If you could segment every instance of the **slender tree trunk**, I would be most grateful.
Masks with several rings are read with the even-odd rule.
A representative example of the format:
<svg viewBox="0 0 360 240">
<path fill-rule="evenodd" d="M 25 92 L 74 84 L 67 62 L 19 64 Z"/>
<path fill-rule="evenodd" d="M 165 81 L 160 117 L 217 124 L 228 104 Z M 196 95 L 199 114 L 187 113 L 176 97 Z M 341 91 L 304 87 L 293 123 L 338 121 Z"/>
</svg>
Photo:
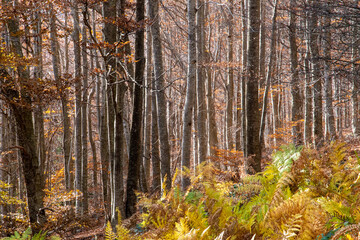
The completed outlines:
<svg viewBox="0 0 360 240">
<path fill-rule="evenodd" d="M 38 148 L 37 149 L 39 157 L 40 170 L 43 174 L 45 170 L 46 150 L 45 151 L 44 121 L 43 108 L 41 103 L 34 109 L 34 114 L 35 132 L 37 143 Z M 41 22 L 42 20 L 40 16 L 39 12 L 36 12 L 34 17 L 35 17 L 36 26 L 34 34 L 35 34 L 35 42 L 34 46 L 35 52 L 35 56 L 39 64 L 34 68 L 34 78 L 43 80 L 43 70 L 42 47 L 42 26 Z"/>
<path fill-rule="evenodd" d="M 332 58 L 331 54 L 332 42 L 330 29 L 326 29 L 324 35 L 325 33 L 324 40 L 324 50 L 325 54 L 324 69 L 324 78 L 325 98 L 325 102 L 326 126 L 327 132 L 326 130 L 327 139 L 332 140 L 336 137 L 335 126 L 335 120 L 333 106 L 333 92 L 332 83 L 333 85 L 332 77 L 331 58 Z M 331 17 L 325 17 L 325 26 L 329 27 L 331 24 Z M 327 3 L 330 4 L 330 2 Z"/>
<path fill-rule="evenodd" d="M 293 144 L 300 145 L 302 142 L 300 123 L 302 110 L 302 101 L 300 92 L 300 88 L 298 58 L 298 49 L 296 41 L 296 12 L 295 14 L 296 6 L 296 0 L 291 0 L 290 5 L 290 13 L 289 36 L 290 49 L 291 63 L 291 92 L 292 98 L 291 119 L 293 126 L 292 128 Z"/>
<path fill-rule="evenodd" d="M 162 45 L 160 35 L 159 3 L 159 0 L 153 0 L 149 2 L 149 16 L 152 22 L 151 29 L 152 38 L 153 54 L 154 66 L 155 78 L 156 92 L 158 111 L 158 125 L 160 142 L 161 162 L 161 171 L 162 179 L 166 180 L 165 184 L 168 191 L 171 187 L 171 178 L 170 165 L 171 161 L 170 156 L 170 146 L 169 142 L 167 125 L 166 108 L 166 102 L 164 84 L 164 76 L 163 78 L 164 70 L 162 56 Z"/>
<path fill-rule="evenodd" d="M 207 155 L 207 137 L 206 128 L 207 110 L 205 89 L 204 66 L 203 67 L 204 61 L 205 48 L 204 29 L 204 24 L 205 20 L 204 15 L 205 11 L 204 0 L 198 0 L 197 3 L 197 48 L 197 80 L 196 78 L 197 86 L 196 85 L 197 93 L 197 98 L 198 106 L 197 111 L 198 119 L 197 123 L 198 123 L 197 129 L 198 127 L 197 135 L 198 133 L 199 153 L 199 163 L 205 162 Z"/>
<path fill-rule="evenodd" d="M 71 141 L 70 120 L 68 107 L 67 92 L 66 87 L 62 81 L 60 80 L 61 74 L 60 58 L 58 46 L 56 23 L 56 19 L 55 14 L 51 5 L 50 28 L 50 41 L 52 54 L 52 58 L 53 70 L 55 79 L 59 92 L 62 110 L 63 135 L 63 144 L 64 160 L 64 164 L 65 186 L 67 191 L 73 189 L 71 174 L 70 169 L 70 162 L 72 161 L 71 156 Z M 68 59 L 65 60 L 68 61 Z"/>
<path fill-rule="evenodd" d="M 226 113 L 226 132 L 227 144 L 229 149 L 234 149 L 234 143 L 232 135 L 233 135 L 233 110 L 234 88 L 234 66 L 233 68 L 234 57 L 233 40 L 234 42 L 233 29 L 234 22 L 233 20 L 234 4 L 233 0 L 229 0 L 229 13 L 230 11 L 228 18 L 228 65 L 229 63 L 228 72 L 227 86 L 226 88 L 227 92 Z"/>
<path fill-rule="evenodd" d="M 309 41 L 312 65 L 312 79 L 314 83 L 313 89 L 313 104 L 314 108 L 313 109 L 314 113 L 313 118 L 313 123 L 314 141 L 315 147 L 321 147 L 323 144 L 323 129 L 322 100 L 322 78 L 320 70 L 321 65 L 320 64 L 320 59 L 318 43 L 319 34 L 318 23 L 318 16 L 316 10 L 317 9 L 316 4 L 313 0 L 310 0 L 310 6 L 313 6 L 310 10 L 309 29 L 310 32 Z"/>
<path fill-rule="evenodd" d="M 306 78 L 305 88 L 304 115 L 305 113 L 304 122 L 304 142 L 306 145 L 312 141 L 312 99 L 313 101 L 311 94 L 311 69 L 310 65 L 309 46 L 307 46 L 307 52 L 305 58 L 304 64 L 305 72 L 305 80 Z"/>
<path fill-rule="evenodd" d="M 266 68 L 265 64 L 266 60 L 266 5 L 265 0 L 260 0 L 261 2 L 260 11 L 260 19 L 261 17 L 260 24 L 260 63 L 259 67 L 260 75 L 260 87 L 263 88 L 266 83 Z"/>
<path fill-rule="evenodd" d="M 157 116 L 157 106 L 156 96 L 154 92 L 153 92 L 151 96 L 152 104 L 152 126 L 151 143 L 152 149 L 151 147 L 152 165 L 152 177 L 153 175 L 152 182 L 152 193 L 159 192 L 161 191 L 161 174 L 160 165 L 159 136 Z M 153 78 L 151 85 L 155 90 L 155 83 Z"/>
<path fill-rule="evenodd" d="M 75 190 L 82 192 L 82 149 L 81 126 L 81 58 L 80 35 L 80 31 L 78 9 L 78 5 L 76 0 L 73 1 L 72 15 L 74 24 L 74 28 L 72 36 L 74 41 L 75 71 L 75 132 Z M 82 206 L 81 196 L 77 193 L 76 200 L 76 214 L 82 214 L 83 211 Z"/>
<path fill-rule="evenodd" d="M 83 81 L 81 109 L 81 124 L 82 130 L 81 128 L 82 138 L 82 180 L 83 202 L 83 213 L 86 214 L 88 213 L 88 182 L 88 122 L 87 124 L 88 116 L 88 92 L 89 94 L 88 87 L 88 69 L 87 48 L 86 50 L 87 42 L 87 32 L 85 24 L 82 29 L 82 57 Z"/>
<path fill-rule="evenodd" d="M 242 67 L 241 88 L 241 109 L 242 113 L 241 115 L 241 119 L 242 131 L 241 129 L 242 137 L 242 147 L 244 155 L 244 157 L 248 157 L 246 145 L 247 139 L 247 133 L 246 128 L 247 130 L 246 111 L 246 71 L 247 61 L 248 39 L 248 0 L 245 0 L 241 2 L 242 6 L 242 23 L 243 27 L 242 36 L 243 41 L 242 48 Z"/>
<path fill-rule="evenodd" d="M 92 153 L 93 176 L 92 180 L 94 187 L 95 191 L 97 192 L 98 188 L 98 181 L 97 158 L 97 150 L 95 141 L 94 141 L 92 125 L 92 112 L 90 107 L 89 106 L 88 113 L 88 119 L 87 124 L 88 122 L 88 136 Z M 90 92 L 88 100 L 90 104 L 92 100 L 96 91 L 94 87 Z M 97 193 L 95 193 L 94 192 L 96 201 L 97 199 Z"/>
<path fill-rule="evenodd" d="M 266 116 L 268 101 L 268 93 L 270 88 L 271 82 L 271 77 L 273 74 L 273 69 L 274 63 L 276 60 L 276 36 L 277 28 L 276 24 L 277 12 L 277 0 L 275 0 L 273 13 L 272 22 L 271 42 L 270 49 L 270 57 L 267 74 L 266 79 L 265 91 L 264 93 L 262 111 L 261 117 L 260 134 L 260 144 L 264 145 L 264 133 Z"/>
<path fill-rule="evenodd" d="M 259 71 L 259 41 L 260 19 L 260 0 L 249 0 L 249 29 L 250 29 L 248 37 L 248 60 L 247 67 L 248 79 L 246 89 L 246 105 L 252 107 L 247 107 L 246 111 L 247 119 L 247 132 L 246 151 L 248 158 L 246 162 L 246 172 L 252 174 L 261 171 L 261 155 L 260 130 L 260 115 L 258 97 Z"/>
<path fill-rule="evenodd" d="M 206 72 L 207 76 L 207 90 L 208 112 L 208 132 L 209 140 L 210 156 L 214 156 L 216 155 L 219 148 L 219 143 L 217 129 L 216 115 L 214 99 L 213 88 L 213 74 L 212 69 L 208 67 Z M 205 54 L 205 63 L 207 64 L 211 62 L 211 54 L 210 56 L 211 43 L 210 38 L 211 40 L 211 25 L 207 25 L 209 26 L 209 32 L 207 37 L 206 35 L 206 39 L 209 39 L 207 48 Z M 209 16 L 209 8 L 206 4 L 204 5 L 205 9 L 205 16 Z"/>
<path fill-rule="evenodd" d="M 352 108 L 352 129 L 353 133 L 356 137 L 360 137 L 360 128 L 359 107 L 359 102 L 358 98 L 359 92 L 359 78 L 360 68 L 358 63 L 356 63 L 356 62 L 359 57 L 359 41 L 358 37 L 359 31 L 359 27 L 354 21 L 352 29 L 353 34 L 352 38 L 352 62 L 353 60 L 352 69 L 352 92 L 351 96 Z M 358 1 L 354 0 L 354 7 L 357 8 L 358 6 Z"/>
<path fill-rule="evenodd" d="M 195 0 L 188 0 L 187 4 L 188 14 L 188 62 L 187 83 L 186 98 L 183 119 L 183 132 L 181 148 L 182 153 L 181 158 L 181 162 L 182 170 L 185 170 L 185 168 L 190 169 L 191 145 L 192 114 L 194 103 L 195 92 L 194 91 L 195 87 L 196 67 L 196 37 L 195 14 Z M 190 184 L 190 180 L 188 176 L 182 175 L 181 180 L 183 190 L 186 190 Z"/>
<path fill-rule="evenodd" d="M 144 153 L 143 164 L 145 169 L 146 181 L 147 186 L 150 188 L 150 184 L 151 168 L 150 164 L 151 156 L 151 136 L 152 114 L 152 94 L 151 90 L 152 72 L 152 46 L 150 28 L 147 29 L 146 35 L 147 39 L 146 46 L 146 83 L 145 86 L 149 87 L 145 89 L 146 96 L 145 97 L 145 105 L 144 136 Z"/>
<path fill-rule="evenodd" d="M 144 39 L 144 25 L 143 27 L 145 16 L 145 0 L 136 0 L 136 20 L 140 27 L 136 32 L 135 37 L 135 75 L 134 104 L 131 129 L 130 144 L 130 151 L 128 172 L 127 185 L 126 212 L 126 217 L 131 217 L 136 211 L 136 207 L 137 199 L 135 191 L 139 190 L 138 189 L 139 175 L 142 156 L 142 136 L 143 110 L 143 98 L 144 93 L 143 89 L 145 64 Z"/>
</svg>

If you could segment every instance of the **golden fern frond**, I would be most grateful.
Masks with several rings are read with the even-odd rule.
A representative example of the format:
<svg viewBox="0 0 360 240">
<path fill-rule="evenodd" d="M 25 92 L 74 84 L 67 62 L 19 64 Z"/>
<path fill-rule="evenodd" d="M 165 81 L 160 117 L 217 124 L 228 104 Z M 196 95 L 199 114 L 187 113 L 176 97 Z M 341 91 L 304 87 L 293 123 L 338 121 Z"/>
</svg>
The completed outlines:
<svg viewBox="0 0 360 240">
<path fill-rule="evenodd" d="M 349 225 L 344 227 L 337 231 L 334 235 L 330 240 L 336 240 L 340 237 L 346 233 L 351 232 L 355 230 L 358 232 L 359 232 L 360 228 L 360 224 L 351 224 L 353 225 Z"/>
<path fill-rule="evenodd" d="M 327 219 L 316 202 L 310 198 L 309 194 L 305 193 L 295 194 L 293 197 L 282 202 L 276 207 L 272 207 L 268 212 L 263 224 L 263 228 L 265 231 L 264 235 L 270 236 L 275 239 L 284 237 L 284 234 L 296 235 L 296 239 L 308 240 L 316 238 L 317 234 L 321 233 L 322 227 L 325 223 Z"/>
<path fill-rule="evenodd" d="M 108 240 L 115 240 L 116 238 L 116 234 L 113 232 L 112 227 L 110 223 L 111 222 L 107 222 L 107 224 L 105 230 L 105 239 Z"/>
<path fill-rule="evenodd" d="M 320 234 L 325 231 L 325 223 L 327 222 L 328 218 L 324 211 L 321 207 L 322 206 L 315 201 L 316 200 L 312 200 L 311 199 L 310 204 L 308 204 L 305 211 L 303 215 L 303 221 L 302 230 L 299 235 L 298 239 L 305 239 L 303 240 L 310 239 L 308 240 L 314 239 Z"/>
<path fill-rule="evenodd" d="M 286 171 L 286 172 L 283 173 L 276 186 L 276 190 L 275 191 L 270 204 L 270 207 L 275 207 L 279 205 L 284 199 L 284 192 L 285 188 L 289 186 L 294 184 L 294 178 L 291 172 Z"/>
</svg>

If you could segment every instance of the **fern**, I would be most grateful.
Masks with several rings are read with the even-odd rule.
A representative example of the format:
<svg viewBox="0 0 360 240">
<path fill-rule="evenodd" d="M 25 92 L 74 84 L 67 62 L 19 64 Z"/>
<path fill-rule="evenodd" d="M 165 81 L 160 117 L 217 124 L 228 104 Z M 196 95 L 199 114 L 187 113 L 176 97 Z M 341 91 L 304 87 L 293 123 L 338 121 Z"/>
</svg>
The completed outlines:
<svg viewBox="0 0 360 240">
<path fill-rule="evenodd" d="M 105 230 L 105 239 L 108 240 L 115 240 L 116 238 L 116 234 L 113 232 L 112 227 L 110 222 L 108 220 Z"/>
<path fill-rule="evenodd" d="M 19 232 L 15 231 L 14 233 L 15 234 L 10 237 L 3 238 L 2 240 L 45 240 L 46 238 L 47 233 L 45 232 L 39 231 L 41 232 L 34 234 L 36 235 L 30 236 L 32 235 L 32 231 L 31 228 L 27 228 L 21 235 Z"/>
</svg>

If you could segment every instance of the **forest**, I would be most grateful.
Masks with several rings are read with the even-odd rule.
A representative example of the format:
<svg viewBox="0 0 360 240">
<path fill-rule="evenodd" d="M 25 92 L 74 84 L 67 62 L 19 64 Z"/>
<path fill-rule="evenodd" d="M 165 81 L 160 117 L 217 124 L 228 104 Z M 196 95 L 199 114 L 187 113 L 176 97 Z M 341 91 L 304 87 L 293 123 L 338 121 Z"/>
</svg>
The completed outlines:
<svg viewBox="0 0 360 240">
<path fill-rule="evenodd" d="M 360 72 L 360 1 L 356 0 L 8 0 L 1 0 L 0 8 L 0 239 L 95 239 L 126 240 L 151 239 L 176 240 L 280 240 L 311 240 L 360 239 L 360 108 L 359 104 Z"/>
</svg>

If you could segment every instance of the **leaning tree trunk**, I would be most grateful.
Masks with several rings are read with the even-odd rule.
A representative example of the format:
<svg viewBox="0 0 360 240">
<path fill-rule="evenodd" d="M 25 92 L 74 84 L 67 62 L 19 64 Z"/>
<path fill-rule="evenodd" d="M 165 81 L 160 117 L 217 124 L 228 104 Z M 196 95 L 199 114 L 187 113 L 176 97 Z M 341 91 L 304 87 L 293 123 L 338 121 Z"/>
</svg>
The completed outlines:
<svg viewBox="0 0 360 240">
<path fill-rule="evenodd" d="M 266 116 L 268 101 L 268 94 L 270 89 L 271 83 L 271 79 L 273 74 L 273 70 L 274 62 L 276 62 L 276 39 L 277 25 L 276 21 L 277 15 L 278 2 L 279 1 L 275 0 L 273 13 L 272 22 L 271 42 L 270 47 L 270 57 L 266 78 L 266 83 L 264 95 L 263 100 L 262 111 L 261 115 L 260 136 L 260 144 L 264 144 L 264 132 L 265 126 Z"/>
</svg>

